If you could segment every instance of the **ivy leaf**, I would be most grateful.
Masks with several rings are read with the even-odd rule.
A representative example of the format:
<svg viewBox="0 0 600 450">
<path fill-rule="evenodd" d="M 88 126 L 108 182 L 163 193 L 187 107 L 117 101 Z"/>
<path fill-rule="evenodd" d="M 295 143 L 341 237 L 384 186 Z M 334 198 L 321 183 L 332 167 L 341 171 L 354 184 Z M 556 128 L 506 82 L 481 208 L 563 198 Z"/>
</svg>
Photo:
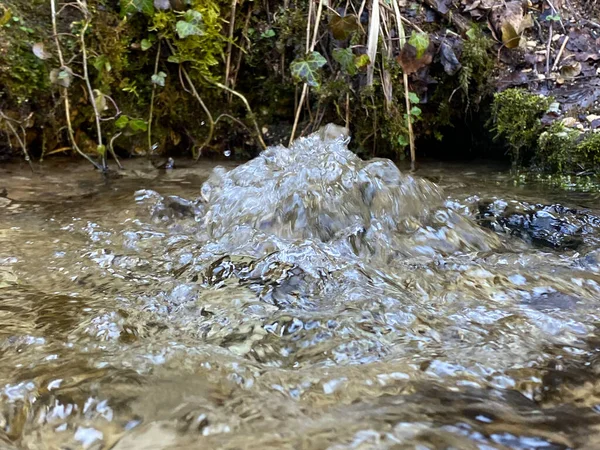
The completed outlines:
<svg viewBox="0 0 600 450">
<path fill-rule="evenodd" d="M 204 35 L 204 26 L 201 13 L 197 11 L 189 9 L 183 16 L 183 20 L 179 20 L 176 24 L 176 30 L 178 35 L 180 39 L 184 39 L 189 36 L 196 35 Z"/>
<path fill-rule="evenodd" d="M 368 66 L 371 62 L 369 57 L 366 53 L 356 57 L 355 60 L 355 65 L 359 70 L 364 68 Z"/>
<path fill-rule="evenodd" d="M 337 48 L 333 50 L 332 56 L 334 60 L 340 64 L 342 71 L 352 76 L 357 73 L 357 69 L 354 56 L 352 49 L 349 48 L 345 49 Z"/>
<path fill-rule="evenodd" d="M 261 34 L 261 38 L 269 38 L 274 37 L 276 33 L 275 32 L 273 29 L 269 28 L 269 29 L 262 33 Z"/>
<path fill-rule="evenodd" d="M 102 156 L 104 156 L 106 153 L 106 146 L 104 145 L 98 145 L 97 148 L 97 153 Z"/>
<path fill-rule="evenodd" d="M 410 144 L 404 135 L 400 135 L 397 139 L 397 144 L 401 147 L 405 147 Z"/>
<path fill-rule="evenodd" d="M 194 24 L 181 20 L 176 23 L 176 30 L 178 35 L 180 39 L 184 39 L 189 36 L 196 35 L 200 36 L 204 33 L 201 28 Z"/>
<path fill-rule="evenodd" d="M 416 48 L 416 58 L 419 59 L 422 57 L 429 46 L 429 37 L 427 33 L 422 33 L 413 31 L 408 43 L 412 45 L 412 46 Z"/>
<path fill-rule="evenodd" d="M 140 131 L 147 131 L 147 126 L 148 126 L 147 122 L 141 119 L 131 119 L 129 122 L 129 126 L 131 130 L 135 132 Z"/>
<path fill-rule="evenodd" d="M 337 40 L 345 40 L 351 35 L 359 29 L 357 17 L 351 14 L 343 16 L 334 15 L 330 21 L 329 26 L 334 38 Z"/>
<path fill-rule="evenodd" d="M 99 72 L 103 70 L 103 69 L 109 72 L 111 71 L 112 67 L 106 55 L 101 55 L 97 57 L 93 60 L 93 65 Z"/>
<path fill-rule="evenodd" d="M 151 41 L 147 39 L 143 39 L 141 42 L 141 49 L 142 51 L 146 51 L 152 47 L 152 43 Z"/>
<path fill-rule="evenodd" d="M 198 25 L 202 23 L 203 18 L 201 13 L 198 11 L 192 9 L 188 9 L 183 16 L 183 20 L 192 24 Z"/>
<path fill-rule="evenodd" d="M 129 117 L 125 115 L 121 115 L 115 122 L 115 126 L 119 129 L 123 129 L 128 125 L 129 121 Z"/>
<path fill-rule="evenodd" d="M 121 15 L 126 15 L 138 13 L 142 13 L 148 16 L 152 16 L 154 13 L 154 7 L 153 0 L 120 0 L 120 5 Z"/>
<path fill-rule="evenodd" d="M 415 106 L 413 106 L 410 111 L 411 116 L 418 117 L 420 117 L 422 112 L 422 111 L 419 107 Z"/>
<path fill-rule="evenodd" d="M 409 98 L 410 103 L 411 103 L 415 104 L 420 102 L 420 100 L 418 96 L 413 92 L 409 92 L 408 96 Z"/>
<path fill-rule="evenodd" d="M 326 64 L 326 59 L 318 52 L 314 51 L 306 55 L 304 59 L 297 59 L 290 64 L 290 68 L 293 78 L 297 80 L 305 83 L 312 87 L 320 87 L 320 77 L 318 71 L 319 68 Z"/>
<path fill-rule="evenodd" d="M 152 75 L 151 79 L 152 83 L 160 86 L 163 87 L 165 86 L 166 73 L 162 71 L 161 71 L 156 74 Z"/>
</svg>

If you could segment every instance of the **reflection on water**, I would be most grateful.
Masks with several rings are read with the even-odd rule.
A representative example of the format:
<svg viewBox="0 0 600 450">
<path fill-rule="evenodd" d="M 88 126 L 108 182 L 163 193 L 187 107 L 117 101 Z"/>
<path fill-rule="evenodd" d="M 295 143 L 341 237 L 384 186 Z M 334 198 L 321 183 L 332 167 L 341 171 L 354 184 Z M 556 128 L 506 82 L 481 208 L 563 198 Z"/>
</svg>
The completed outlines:
<svg viewBox="0 0 600 450">
<path fill-rule="evenodd" d="M 296 142 L 292 149 L 273 148 L 246 164 L 213 169 L 212 165 L 158 172 L 138 160 L 122 176 L 104 180 L 84 166 L 67 169 L 49 168 L 34 176 L 14 166 L 0 168 L 0 251 L 0 448 L 170 449 L 174 448 L 277 449 L 529 449 L 600 448 L 600 411 L 598 305 L 600 294 L 600 212 L 594 194 L 566 193 L 538 185 L 515 186 L 507 174 L 490 167 L 426 166 L 416 176 L 407 175 L 385 160 L 360 161 L 339 141 L 323 141 L 316 135 Z"/>
</svg>

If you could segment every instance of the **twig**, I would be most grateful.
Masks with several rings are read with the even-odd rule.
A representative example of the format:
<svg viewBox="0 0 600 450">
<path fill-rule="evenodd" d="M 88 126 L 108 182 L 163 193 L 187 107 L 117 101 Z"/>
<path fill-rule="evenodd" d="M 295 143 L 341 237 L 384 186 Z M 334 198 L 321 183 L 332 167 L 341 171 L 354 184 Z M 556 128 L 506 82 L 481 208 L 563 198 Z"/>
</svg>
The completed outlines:
<svg viewBox="0 0 600 450">
<path fill-rule="evenodd" d="M 323 7 L 323 2 L 326 0 L 319 0 L 319 5 L 315 25 L 312 42 L 308 41 L 310 34 L 310 17 L 312 14 L 312 0 L 310 0 L 309 7 L 309 18 L 307 22 L 307 54 L 314 50 L 316 43 L 318 32 L 318 27 L 319 25 Z M 294 139 L 303 104 L 306 96 L 308 92 L 308 84 L 304 83 L 302 92 L 301 96 L 296 112 L 293 127 L 288 146 L 289 144 L 290 146 Z"/>
<path fill-rule="evenodd" d="M 16 138 L 19 143 L 24 154 L 24 157 L 33 172 L 34 172 L 33 165 L 26 146 L 26 136 L 24 128 L 19 124 L 24 134 L 24 138 L 22 139 L 10 121 L 13 120 L 8 117 L 0 110 L 0 116 L 6 123 Z M 10 145 L 10 140 L 9 143 Z"/>
<path fill-rule="evenodd" d="M 68 134 L 73 148 L 78 153 L 90 162 L 97 170 L 102 170 L 102 167 L 80 149 L 76 142 L 72 126 L 70 115 L 70 105 L 68 97 L 68 90 L 64 85 L 61 89 L 65 107 L 65 114 L 67 125 Z M 50 0 L 51 6 L 51 13 L 53 32 L 61 69 L 66 68 L 64 61 L 64 58 L 58 37 L 57 28 L 56 0 Z"/>
<path fill-rule="evenodd" d="M 411 161 L 411 169 L 414 170 L 416 161 L 416 155 L 414 139 L 414 132 L 412 126 L 412 120 L 410 112 L 409 85 L 408 74 L 403 70 L 403 79 L 404 89 L 407 120 L 407 126 L 409 134 L 409 142 Z M 397 0 L 392 0 L 398 29 L 398 34 L 400 38 L 400 49 L 406 44 L 406 35 L 402 23 L 401 16 Z"/>
<path fill-rule="evenodd" d="M 549 25 L 549 33 L 546 51 L 546 71 L 545 69 L 546 76 L 549 74 L 550 70 L 550 58 L 551 46 L 553 34 L 553 26 L 551 22 Z"/>
<path fill-rule="evenodd" d="M 198 93 L 186 69 L 180 64 L 179 68 L 190 88 L 192 94 L 196 99 L 205 113 L 209 124 L 209 133 L 201 147 L 199 148 L 197 158 L 196 156 L 196 161 L 198 160 L 201 154 L 202 149 L 208 145 L 212 139 L 214 132 L 215 123 L 209 110 Z M 166 39 L 166 42 L 171 52 L 171 54 L 175 55 L 175 51 L 170 41 Z"/>
<path fill-rule="evenodd" d="M 546 0 L 547 4 L 548 3 L 552 10 L 555 15 L 558 15 L 559 21 L 559 22 L 561 25 L 564 34 L 566 31 L 564 24 L 560 15 L 554 6 L 551 0 Z"/>
<path fill-rule="evenodd" d="M 568 34 L 563 41 L 563 42 L 556 57 L 553 65 L 551 70 L 554 71 L 556 70 L 560 61 L 563 52 L 569 39 L 569 38 Z"/>
<path fill-rule="evenodd" d="M 233 37 L 234 31 L 235 19 L 237 0 L 232 0 L 231 9 L 231 15 L 229 31 L 229 40 L 227 46 L 226 64 L 225 73 L 225 85 L 229 87 L 229 79 L 231 59 L 232 47 Z M 228 100 L 230 103 L 231 99 L 229 96 Z"/>
<path fill-rule="evenodd" d="M 291 145 L 294 139 L 295 134 L 297 127 L 304 100 L 308 90 L 308 84 L 304 83 L 302 91 L 301 96 L 296 112 L 293 126 L 288 146 Z"/>
<path fill-rule="evenodd" d="M 123 168 L 114 150 L 113 144 L 116 139 L 120 136 L 121 136 L 122 132 L 119 132 L 116 134 L 110 139 L 109 144 L 109 151 L 115 160 L 116 163 L 118 167 L 122 170 Z"/>
<path fill-rule="evenodd" d="M 370 62 L 367 68 L 366 83 L 367 86 L 373 86 L 373 79 L 378 43 L 380 28 L 379 0 L 372 0 L 371 13 L 369 24 L 369 29 L 367 41 L 367 54 L 370 60 Z"/>
<path fill-rule="evenodd" d="M 87 87 L 90 100 L 94 113 L 96 125 L 98 146 L 97 149 L 101 154 L 102 166 L 103 171 L 107 171 L 106 153 L 106 149 L 103 143 L 100 116 L 96 103 L 93 91 L 89 77 L 87 62 L 87 54 L 85 42 L 85 34 L 90 23 L 89 19 L 87 17 L 80 33 L 80 37 L 82 52 L 83 76 Z M 82 7 L 82 12 L 87 15 L 87 11 Z"/>
<path fill-rule="evenodd" d="M 237 76 L 240 70 L 243 54 L 245 53 L 244 46 L 242 46 L 239 51 L 236 65 L 234 73 L 232 74 L 231 85 L 232 88 L 235 88 L 237 80 Z M 251 43 L 247 35 L 247 30 L 248 30 L 252 13 L 252 6 L 250 6 L 244 25 L 242 32 L 242 36 L 246 39 L 245 40 L 248 47 Z M 282 54 L 283 57 L 281 66 L 284 67 L 284 54 Z M 281 73 L 284 73 L 283 68 Z"/>
<path fill-rule="evenodd" d="M 250 116 L 255 128 L 257 134 L 257 138 L 259 142 L 263 149 L 263 150 L 267 148 L 266 144 L 264 142 L 261 131 L 256 120 L 256 118 L 246 98 L 240 93 L 218 82 L 211 81 L 207 79 L 207 81 L 211 82 L 220 88 L 236 96 L 241 99 L 245 106 Z"/>
<path fill-rule="evenodd" d="M 223 118 L 227 118 L 236 123 L 245 129 L 248 133 L 248 134 L 252 135 L 252 133 L 250 129 L 240 120 L 228 114 L 224 113 L 218 116 L 215 120 L 215 125 Z"/>
<path fill-rule="evenodd" d="M 348 130 L 349 129 L 350 115 L 350 104 L 349 106 L 350 100 L 349 94 L 350 93 L 346 92 L 346 105 L 345 126 Z"/>
<path fill-rule="evenodd" d="M 148 137 L 148 156 L 150 156 L 152 152 L 152 126 L 153 118 L 154 102 L 157 85 L 154 82 L 151 95 L 150 109 L 149 114 L 147 135 Z M 159 62 L 161 51 L 161 43 L 159 39 L 157 52 L 155 60 L 154 71 L 154 75 L 157 75 L 158 72 Z"/>
</svg>

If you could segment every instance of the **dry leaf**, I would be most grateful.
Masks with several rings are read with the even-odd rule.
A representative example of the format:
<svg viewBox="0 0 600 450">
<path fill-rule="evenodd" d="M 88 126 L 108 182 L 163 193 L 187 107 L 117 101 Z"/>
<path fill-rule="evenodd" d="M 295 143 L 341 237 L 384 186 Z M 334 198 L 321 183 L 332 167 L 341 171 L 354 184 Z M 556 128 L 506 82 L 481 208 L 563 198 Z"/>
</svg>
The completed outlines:
<svg viewBox="0 0 600 450">
<path fill-rule="evenodd" d="M 582 67 L 581 63 L 574 61 L 575 62 L 570 62 L 561 66 L 560 73 L 563 78 L 573 78 L 577 76 L 581 73 Z"/>
<path fill-rule="evenodd" d="M 406 43 L 396 59 L 402 68 L 404 72 L 410 75 L 416 72 L 423 67 L 424 67 L 432 63 L 433 57 L 433 52 L 434 46 L 431 41 L 428 48 L 420 58 L 417 58 L 417 50 L 413 45 Z"/>
</svg>

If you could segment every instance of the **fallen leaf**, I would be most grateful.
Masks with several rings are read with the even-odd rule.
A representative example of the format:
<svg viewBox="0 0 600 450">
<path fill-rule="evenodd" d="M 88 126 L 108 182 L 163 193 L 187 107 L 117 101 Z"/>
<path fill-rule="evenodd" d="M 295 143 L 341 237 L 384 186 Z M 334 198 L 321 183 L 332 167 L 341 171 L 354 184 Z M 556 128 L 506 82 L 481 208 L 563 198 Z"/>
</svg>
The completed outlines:
<svg viewBox="0 0 600 450">
<path fill-rule="evenodd" d="M 578 123 L 576 118 L 570 117 L 566 117 L 561 120 L 561 123 L 566 127 L 574 127 Z"/>
<path fill-rule="evenodd" d="M 420 69 L 430 64 L 433 59 L 433 49 L 434 47 L 431 41 L 428 48 L 420 58 L 417 58 L 417 49 L 412 45 L 408 43 L 405 44 L 400 53 L 396 59 L 402 68 L 404 72 L 410 75 L 416 72 Z"/>
<path fill-rule="evenodd" d="M 567 64 L 562 65 L 560 68 L 560 73 L 563 78 L 573 78 L 577 76 L 581 73 L 582 66 L 580 62 L 574 61 L 576 62 L 571 62 Z"/>
</svg>

